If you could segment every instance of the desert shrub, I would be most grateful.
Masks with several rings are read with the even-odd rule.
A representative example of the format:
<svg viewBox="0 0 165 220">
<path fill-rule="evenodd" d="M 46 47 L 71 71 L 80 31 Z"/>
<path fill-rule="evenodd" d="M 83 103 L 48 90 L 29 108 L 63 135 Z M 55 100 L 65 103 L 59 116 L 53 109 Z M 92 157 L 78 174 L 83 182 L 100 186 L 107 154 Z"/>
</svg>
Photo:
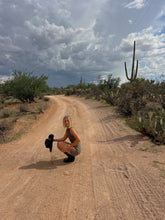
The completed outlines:
<svg viewBox="0 0 165 220">
<path fill-rule="evenodd" d="M 19 112 L 21 113 L 25 113 L 29 112 L 29 108 L 27 104 L 23 104 L 19 106 Z"/>
<path fill-rule="evenodd" d="M 108 79 L 106 80 L 100 80 L 98 84 L 90 83 L 87 84 L 82 82 L 82 79 L 81 79 L 79 84 L 77 85 L 70 85 L 66 87 L 65 91 L 65 95 L 68 96 L 72 95 L 85 96 L 86 98 L 90 98 L 98 100 L 105 99 L 102 97 L 108 97 L 108 94 L 109 90 L 118 88 L 120 80 L 119 78 L 113 78 L 112 75 L 108 75 Z"/>
<path fill-rule="evenodd" d="M 0 122 L 0 134 L 3 134 L 7 131 L 11 130 L 13 127 L 14 122 L 12 121 L 11 121 L 4 120 Z"/>
<path fill-rule="evenodd" d="M 108 78 L 107 80 L 100 80 L 98 86 L 98 88 L 105 91 L 106 90 L 110 90 L 116 88 L 120 87 L 119 86 L 120 80 L 120 78 L 113 78 L 111 73 L 110 75 L 109 73 Z"/>
<path fill-rule="evenodd" d="M 1 105 L 3 105 L 5 100 L 3 96 L 4 95 L 0 95 L 0 101 Z M 1 86 L 2 86 L 2 85 L 1 84 Z"/>
<path fill-rule="evenodd" d="M 47 107 L 48 106 L 46 102 L 45 104 L 41 104 L 37 106 L 37 113 L 40 114 L 40 113 L 44 113 L 44 111 Z"/>
<path fill-rule="evenodd" d="M 12 96 L 22 101 L 23 102 L 33 102 L 35 97 L 40 97 L 42 92 L 46 91 L 47 89 L 48 88 L 46 83 L 47 77 L 43 75 L 40 76 L 42 77 L 33 76 L 32 73 L 29 73 L 25 72 L 25 73 L 14 71 L 13 76 L 13 78 L 5 82 L 2 88 L 3 94 L 5 94 L 7 96 Z"/>
<path fill-rule="evenodd" d="M 148 102 L 143 110 L 143 112 L 154 112 L 159 115 L 160 113 L 161 115 L 162 110 L 163 112 L 162 105 L 160 103 L 156 102 Z"/>
<path fill-rule="evenodd" d="M 0 116 L 1 114 L 1 118 L 7 118 L 13 113 L 8 109 L 4 109 L 2 110 Z"/>
<path fill-rule="evenodd" d="M 162 98 L 161 103 L 163 108 L 165 109 L 165 95 L 163 95 Z"/>
<path fill-rule="evenodd" d="M 151 81 L 143 79 L 137 79 L 132 82 L 121 84 L 120 95 L 120 100 L 118 104 L 119 108 L 121 111 L 123 113 L 127 115 L 131 115 L 136 112 L 143 109 L 149 100 L 152 100 L 152 98 L 151 94 L 153 94 L 154 85 L 154 81 Z"/>
<path fill-rule="evenodd" d="M 76 90 L 75 86 L 71 85 L 67 87 L 65 91 L 65 96 L 75 95 L 76 94 Z"/>
<path fill-rule="evenodd" d="M 110 90 L 106 90 L 102 95 L 103 100 L 107 101 L 105 102 L 107 103 L 114 106 L 117 106 L 119 101 L 119 89 L 112 89 Z"/>
<path fill-rule="evenodd" d="M 152 138 L 153 141 L 158 144 L 165 144 L 165 113 L 164 109 L 158 110 L 157 108 L 156 110 L 152 109 L 152 111 L 148 111 L 147 109 L 149 108 L 147 108 L 142 111 L 138 112 L 138 115 L 133 117 L 129 120 L 128 119 L 128 123 L 131 127 Z"/>
<path fill-rule="evenodd" d="M 43 99 L 46 103 L 47 101 L 48 103 L 49 99 L 48 97 L 44 97 Z"/>
<path fill-rule="evenodd" d="M 13 119 L 7 119 L 0 121 L 0 143 L 5 142 L 10 139 L 8 135 L 13 128 L 15 123 L 18 119 L 19 118 L 15 118 Z"/>
<path fill-rule="evenodd" d="M 92 94 L 94 98 L 95 99 L 99 101 L 102 99 L 102 90 L 98 89 L 97 89 L 93 91 L 92 90 Z"/>
<path fill-rule="evenodd" d="M 38 106 L 37 110 L 38 108 L 38 112 L 39 114 L 44 113 L 44 107 L 40 106 Z"/>
<path fill-rule="evenodd" d="M 164 81 L 160 83 L 159 83 L 156 89 L 157 98 L 159 102 L 159 104 L 160 102 L 162 106 L 165 110 L 165 81 Z"/>
<path fill-rule="evenodd" d="M 146 112 L 145 116 L 143 116 L 139 117 L 139 122 L 140 126 L 139 127 L 141 128 L 140 131 L 147 135 L 148 135 L 152 138 L 155 143 L 160 143 L 165 144 L 165 116 L 164 114 L 160 114 L 158 115 L 152 112 L 148 112 L 148 115 Z"/>
</svg>

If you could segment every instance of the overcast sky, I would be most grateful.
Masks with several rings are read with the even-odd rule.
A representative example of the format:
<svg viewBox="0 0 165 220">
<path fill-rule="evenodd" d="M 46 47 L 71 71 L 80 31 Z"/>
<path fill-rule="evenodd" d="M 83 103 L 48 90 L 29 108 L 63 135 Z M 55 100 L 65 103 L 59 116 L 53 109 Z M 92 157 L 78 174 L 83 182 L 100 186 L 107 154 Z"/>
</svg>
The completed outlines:
<svg viewBox="0 0 165 220">
<path fill-rule="evenodd" d="M 112 74 L 114 78 L 120 77 L 122 82 L 126 81 L 124 66 L 124 60 L 127 64 L 128 72 L 130 75 L 132 62 L 133 43 L 136 39 L 136 57 L 139 61 L 139 67 L 138 76 L 159 79 L 165 75 L 165 0 L 47 0 L 0 0 L 0 78 L 2 80 L 11 76 L 13 70 L 25 72 L 33 72 L 39 76 L 42 74 L 49 76 L 48 85 L 54 87 L 59 87 L 79 83 L 81 77 L 87 82 L 97 81 L 98 75 L 105 75 Z"/>
</svg>

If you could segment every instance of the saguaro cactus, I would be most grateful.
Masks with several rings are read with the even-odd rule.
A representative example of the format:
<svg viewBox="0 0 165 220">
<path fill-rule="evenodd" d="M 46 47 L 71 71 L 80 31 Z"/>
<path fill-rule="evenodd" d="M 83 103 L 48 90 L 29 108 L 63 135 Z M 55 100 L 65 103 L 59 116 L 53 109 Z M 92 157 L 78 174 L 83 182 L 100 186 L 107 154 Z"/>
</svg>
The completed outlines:
<svg viewBox="0 0 165 220">
<path fill-rule="evenodd" d="M 133 58 L 132 63 L 132 68 L 131 77 L 128 77 L 127 66 L 125 61 L 124 63 L 125 67 L 125 71 L 127 79 L 132 82 L 133 81 L 137 78 L 138 66 L 138 59 L 136 65 L 136 70 L 134 70 L 135 56 L 135 47 L 136 43 L 134 40 Z"/>
</svg>

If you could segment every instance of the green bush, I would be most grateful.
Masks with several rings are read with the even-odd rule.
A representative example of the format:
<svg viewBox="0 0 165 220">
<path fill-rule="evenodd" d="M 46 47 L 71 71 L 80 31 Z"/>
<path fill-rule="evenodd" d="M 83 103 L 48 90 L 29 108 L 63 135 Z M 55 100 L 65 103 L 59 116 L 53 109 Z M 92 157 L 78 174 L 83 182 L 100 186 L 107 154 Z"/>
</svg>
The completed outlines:
<svg viewBox="0 0 165 220">
<path fill-rule="evenodd" d="M 153 100 L 154 88 L 154 81 L 151 81 L 143 79 L 137 79 L 132 82 L 126 83 L 125 83 L 121 85 L 119 102 L 118 103 L 119 108 L 123 114 L 124 113 L 126 115 L 132 115 L 136 112 L 143 109 L 147 103 L 148 101 Z"/>
<path fill-rule="evenodd" d="M 116 89 L 107 90 L 103 93 L 102 97 L 104 101 L 105 99 L 106 103 L 107 103 L 114 106 L 117 106 L 119 101 L 119 89 L 118 88 Z"/>
<path fill-rule="evenodd" d="M 128 123 L 131 127 L 144 134 L 152 138 L 153 141 L 158 144 L 165 144 L 165 113 L 164 109 L 162 109 L 158 111 L 157 109 L 152 111 L 147 111 L 147 109 L 143 109 L 145 110 L 138 112 L 138 114 L 130 119 L 128 122 Z"/>
<path fill-rule="evenodd" d="M 46 81 L 47 79 L 47 77 L 43 75 L 40 76 L 42 77 L 33 76 L 32 73 L 29 73 L 25 72 L 25 73 L 14 71 L 13 76 L 13 78 L 5 82 L 2 88 L 2 92 L 7 96 L 12 96 L 22 101 L 23 102 L 29 102 L 29 103 L 34 101 L 34 98 L 41 96 L 41 93 L 45 91 L 46 91 L 47 87 Z"/>
</svg>

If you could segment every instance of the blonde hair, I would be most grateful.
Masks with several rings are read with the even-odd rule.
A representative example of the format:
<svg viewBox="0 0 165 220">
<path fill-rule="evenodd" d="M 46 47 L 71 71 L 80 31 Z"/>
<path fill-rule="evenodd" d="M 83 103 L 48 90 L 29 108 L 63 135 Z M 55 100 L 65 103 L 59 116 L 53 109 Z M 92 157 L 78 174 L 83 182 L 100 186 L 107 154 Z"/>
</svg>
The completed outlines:
<svg viewBox="0 0 165 220">
<path fill-rule="evenodd" d="M 72 122 L 71 117 L 69 115 L 65 115 L 67 116 L 64 116 L 63 121 L 63 126 L 66 127 L 65 124 L 65 119 L 67 118 L 69 120 L 70 124 L 71 127 Z"/>
</svg>

